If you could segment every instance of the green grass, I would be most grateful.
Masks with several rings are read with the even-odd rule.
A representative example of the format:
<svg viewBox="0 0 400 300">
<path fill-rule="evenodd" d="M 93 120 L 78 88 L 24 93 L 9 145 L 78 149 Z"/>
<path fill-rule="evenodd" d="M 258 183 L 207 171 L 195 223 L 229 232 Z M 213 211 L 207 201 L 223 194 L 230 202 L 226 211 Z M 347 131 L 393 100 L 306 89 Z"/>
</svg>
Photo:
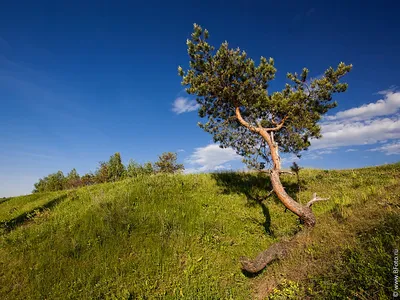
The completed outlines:
<svg viewBox="0 0 400 300">
<path fill-rule="evenodd" d="M 62 194 L 65 194 L 65 192 L 48 192 L 50 193 L 32 194 L 27 196 L 13 197 L 6 200 L 0 203 L 0 223 L 8 221 L 13 219 L 25 213 L 32 211 L 37 208 L 41 207 Z"/>
<path fill-rule="evenodd" d="M 269 297 L 276 299 L 285 299 L 294 292 L 296 299 L 309 296 L 326 299 L 333 295 L 354 298 L 355 294 L 374 292 L 384 298 L 390 295 L 390 254 L 399 241 L 397 233 L 399 214 L 398 203 L 400 164 L 380 167 L 340 171 L 302 170 L 300 174 L 303 183 L 299 198 L 305 204 L 315 191 L 322 197 L 331 196 L 333 200 L 315 204 L 314 211 L 317 216 L 317 226 L 307 239 L 284 261 L 274 263 L 258 276 L 253 278 L 246 277 L 240 270 L 239 258 L 244 255 L 253 257 L 273 243 L 292 236 L 302 228 L 296 217 L 285 209 L 274 196 L 262 202 L 256 201 L 267 194 L 271 188 L 266 175 L 233 173 L 190 175 L 156 175 L 78 189 L 56 205 L 37 214 L 28 223 L 0 235 L 0 299 L 245 299 Z M 47 203 L 62 193 L 49 193 L 13 198 L 0 204 L 0 220 L 9 220 Z M 294 177 L 284 176 L 283 181 L 287 191 L 295 197 L 298 189 Z M 356 290 L 364 279 L 363 291 Z M 373 287 L 374 280 L 378 281 L 382 286 Z M 386 262 L 379 268 L 381 260 Z"/>
</svg>

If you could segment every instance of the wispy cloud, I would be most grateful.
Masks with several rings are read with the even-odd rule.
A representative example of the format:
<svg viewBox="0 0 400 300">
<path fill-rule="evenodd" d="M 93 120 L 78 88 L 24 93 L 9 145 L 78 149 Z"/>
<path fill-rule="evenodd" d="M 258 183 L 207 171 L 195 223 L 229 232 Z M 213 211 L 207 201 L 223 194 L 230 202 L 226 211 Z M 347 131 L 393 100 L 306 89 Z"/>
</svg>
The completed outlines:
<svg viewBox="0 0 400 300">
<path fill-rule="evenodd" d="M 58 157 L 54 155 L 49 155 L 40 153 L 28 152 L 15 152 L 12 154 L 17 155 L 22 155 L 26 157 L 30 157 L 36 159 L 44 159 L 48 160 L 57 159 Z"/>
<path fill-rule="evenodd" d="M 333 152 L 333 150 L 329 149 L 331 150 L 323 150 L 315 152 L 319 155 L 321 155 L 332 154 Z"/>
<path fill-rule="evenodd" d="M 177 97 L 173 103 L 173 106 L 172 111 L 178 114 L 194 111 L 198 109 L 199 108 L 199 104 L 197 104 L 195 100 L 190 100 L 187 98 L 182 97 Z"/>
<path fill-rule="evenodd" d="M 348 149 L 344 152 L 355 152 L 359 150 L 352 148 L 351 148 L 349 149 Z"/>
<path fill-rule="evenodd" d="M 293 162 L 298 161 L 301 159 L 303 161 L 311 161 L 316 160 L 323 159 L 323 155 L 326 155 L 333 154 L 335 149 L 338 149 L 334 147 L 332 148 L 327 148 L 323 150 L 315 150 L 305 151 L 301 153 L 301 158 L 299 158 L 295 155 L 293 154 L 287 155 L 283 154 L 281 159 L 282 165 L 286 167 L 293 163 Z"/>
<path fill-rule="evenodd" d="M 369 151 L 376 151 L 384 153 L 387 155 L 399 155 L 400 153 L 400 141 L 395 141 L 395 142 L 383 145 L 383 146 L 368 150 Z"/>
<path fill-rule="evenodd" d="M 378 102 L 366 104 L 359 107 L 353 108 L 343 111 L 339 112 L 333 116 L 326 117 L 326 120 L 334 120 L 351 119 L 356 121 L 367 120 L 375 117 L 379 117 L 391 115 L 396 113 L 400 108 L 400 92 L 395 92 L 391 89 L 379 92 L 378 94 L 384 95 L 384 98 L 377 101 Z"/>
<path fill-rule="evenodd" d="M 218 144 L 211 144 L 204 147 L 196 148 L 194 152 L 185 160 L 186 163 L 194 166 L 186 169 L 186 173 L 204 172 L 217 170 L 226 169 L 230 168 L 230 165 L 223 165 L 228 162 L 233 161 L 240 160 L 241 156 L 237 154 L 233 149 L 229 148 L 220 148 Z"/>
</svg>

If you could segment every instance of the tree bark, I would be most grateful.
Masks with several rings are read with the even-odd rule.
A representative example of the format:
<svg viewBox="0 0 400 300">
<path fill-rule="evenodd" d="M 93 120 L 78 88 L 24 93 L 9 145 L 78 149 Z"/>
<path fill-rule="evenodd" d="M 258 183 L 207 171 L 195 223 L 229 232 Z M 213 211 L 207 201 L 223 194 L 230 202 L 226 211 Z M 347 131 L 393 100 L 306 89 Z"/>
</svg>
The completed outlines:
<svg viewBox="0 0 400 300">
<path fill-rule="evenodd" d="M 316 223 L 316 219 L 311 209 L 312 204 L 318 201 L 326 200 L 329 198 L 319 198 L 314 194 L 313 199 L 305 205 L 303 205 L 297 202 L 287 194 L 280 180 L 281 167 L 281 163 L 278 150 L 278 144 L 274 141 L 273 132 L 269 133 L 260 127 L 258 133 L 266 140 L 269 147 L 273 163 L 273 167 L 270 173 L 270 178 L 273 190 L 279 199 L 284 205 L 288 209 L 298 216 L 307 229 L 312 229 Z M 249 273 L 257 273 L 266 267 L 266 265 L 275 260 L 284 258 L 288 253 L 291 247 L 296 240 L 299 233 L 294 236 L 292 240 L 288 242 L 285 241 L 279 242 L 273 245 L 266 250 L 260 253 L 254 260 L 244 257 L 241 258 L 242 269 Z"/>
<path fill-rule="evenodd" d="M 290 252 L 291 248 L 300 242 L 303 236 L 307 235 L 309 231 L 307 228 L 306 230 L 298 232 L 297 234 L 288 241 L 283 241 L 276 243 L 271 246 L 266 250 L 258 254 L 256 258 L 252 260 L 245 257 L 241 257 L 240 261 L 242 265 L 242 269 L 249 273 L 257 273 L 261 271 L 270 263 L 276 260 L 284 259 Z"/>
<path fill-rule="evenodd" d="M 279 199 L 284 205 L 288 209 L 297 215 L 305 226 L 308 228 L 313 228 L 316 223 L 316 219 L 311 209 L 312 204 L 318 201 L 326 200 L 329 198 L 319 198 L 314 194 L 313 199 L 306 204 L 308 205 L 303 205 L 297 202 L 287 194 L 280 180 L 281 167 L 281 163 L 278 144 L 274 141 L 274 131 L 277 131 L 282 128 L 287 117 L 283 118 L 279 124 L 275 123 L 277 127 L 271 128 L 263 128 L 260 123 L 257 123 L 258 127 L 255 127 L 244 120 L 241 115 L 239 105 L 236 103 L 235 113 L 238 121 L 252 132 L 260 134 L 268 144 L 273 164 L 273 167 L 270 171 L 270 178 L 273 189 Z M 249 273 L 256 273 L 262 270 L 267 264 L 276 259 L 283 258 L 287 254 L 291 244 L 296 239 L 297 233 L 291 242 L 280 242 L 272 246 L 268 249 L 262 252 L 253 260 L 243 257 L 241 258 L 242 268 Z"/>
<path fill-rule="evenodd" d="M 278 144 L 274 141 L 273 132 L 269 133 L 264 130 L 260 130 L 260 134 L 265 140 L 269 146 L 272 159 L 274 166 L 270 173 L 270 177 L 272 186 L 274 191 L 279 199 L 284 205 L 288 209 L 297 215 L 306 226 L 311 227 L 315 226 L 316 220 L 314 215 L 310 207 L 304 206 L 297 202 L 287 194 L 280 180 L 281 164 L 278 148 Z"/>
<path fill-rule="evenodd" d="M 285 242 L 279 242 L 273 245 L 266 250 L 262 252 L 253 260 L 243 257 L 241 259 L 242 268 L 249 273 L 257 273 L 264 269 L 266 265 L 270 263 L 275 260 L 281 259 L 287 256 L 289 250 L 292 243 L 283 241 Z"/>
<path fill-rule="evenodd" d="M 273 189 L 279 199 L 284 205 L 288 209 L 297 215 L 300 219 L 306 226 L 311 227 L 315 226 L 316 220 L 314 215 L 310 207 L 304 206 L 294 200 L 288 195 L 284 189 L 279 177 L 279 171 L 273 170 L 270 175 L 271 182 L 273 187 Z"/>
</svg>

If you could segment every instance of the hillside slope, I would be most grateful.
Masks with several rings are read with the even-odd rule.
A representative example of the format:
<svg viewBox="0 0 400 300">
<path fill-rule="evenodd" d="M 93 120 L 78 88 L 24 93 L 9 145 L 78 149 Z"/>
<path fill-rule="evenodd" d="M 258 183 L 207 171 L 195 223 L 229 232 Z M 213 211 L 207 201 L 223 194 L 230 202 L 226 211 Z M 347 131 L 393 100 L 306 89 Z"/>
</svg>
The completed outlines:
<svg viewBox="0 0 400 300">
<path fill-rule="evenodd" d="M 390 299 L 393 291 L 393 275 L 391 271 L 394 249 L 399 246 L 400 229 L 400 164 L 379 167 L 339 171 L 304 170 L 299 174 L 303 181 L 300 193 L 294 177 L 284 175 L 283 182 L 289 193 L 305 204 L 314 192 L 322 196 L 332 196 L 330 201 L 318 203 L 314 208 L 318 222 L 314 231 L 307 235 L 284 261 L 274 263 L 256 277 L 247 277 L 240 270 L 239 258 L 243 255 L 252 257 L 277 241 L 289 238 L 302 228 L 296 217 L 285 209 L 273 195 L 262 201 L 271 189 L 268 178 L 261 174 L 228 173 L 191 175 L 160 175 L 131 179 L 115 183 L 98 185 L 60 193 L 12 198 L 0 203 L 1 228 L 0 239 L 0 299 L 7 299 L 203 299 L 248 299 L 252 298 L 295 299 L 311 297 L 324 299 L 345 297 L 365 299 Z"/>
</svg>

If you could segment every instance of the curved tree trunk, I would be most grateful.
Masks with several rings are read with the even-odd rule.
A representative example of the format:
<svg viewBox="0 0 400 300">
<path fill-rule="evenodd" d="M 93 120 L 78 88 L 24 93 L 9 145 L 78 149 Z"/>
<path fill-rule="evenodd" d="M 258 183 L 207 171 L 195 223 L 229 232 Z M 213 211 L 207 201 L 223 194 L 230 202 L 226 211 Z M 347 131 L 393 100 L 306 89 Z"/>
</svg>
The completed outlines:
<svg viewBox="0 0 400 300">
<path fill-rule="evenodd" d="M 284 205 L 288 209 L 297 215 L 306 226 L 311 227 L 315 226 L 316 222 L 315 216 L 312 212 L 310 207 L 304 206 L 297 202 L 287 194 L 280 180 L 281 163 L 280 160 L 277 143 L 274 140 L 273 132 L 269 133 L 264 130 L 260 131 L 261 136 L 265 139 L 270 149 L 272 159 L 274 166 L 270 173 L 270 177 L 272 186 L 274 191 L 279 199 Z"/>
<path fill-rule="evenodd" d="M 289 196 L 284 189 L 279 177 L 279 170 L 272 170 L 270 174 L 271 184 L 272 182 L 273 189 L 277 196 L 287 209 L 288 209 L 297 215 L 304 224 L 309 227 L 313 227 L 316 223 L 316 219 L 310 207 L 302 205 Z"/>
<path fill-rule="evenodd" d="M 328 198 L 319 198 L 314 194 L 313 199 L 305 205 L 303 205 L 297 202 L 287 194 L 280 180 L 281 166 L 278 150 L 278 146 L 275 142 L 273 136 L 273 132 L 269 133 L 262 129 L 259 133 L 260 133 L 266 141 L 270 149 L 272 160 L 274 165 L 272 170 L 270 172 L 270 178 L 273 189 L 279 199 L 287 209 L 296 214 L 307 228 L 313 228 L 316 223 L 316 219 L 311 209 L 312 203 L 323 200 L 328 200 Z M 256 273 L 265 268 L 267 264 L 277 259 L 281 259 L 287 255 L 291 247 L 296 241 L 299 234 L 296 234 L 290 242 L 283 241 L 276 243 L 266 250 L 260 253 L 254 260 L 244 257 L 241 258 L 242 269 L 249 273 Z"/>
<path fill-rule="evenodd" d="M 235 113 L 238 121 L 245 127 L 253 132 L 261 135 L 267 143 L 270 150 L 271 157 L 273 162 L 273 167 L 270 173 L 270 177 L 274 192 L 287 209 L 288 209 L 297 215 L 307 228 L 313 228 L 316 223 L 316 219 L 311 209 L 312 204 L 318 201 L 327 200 L 330 198 L 318 198 L 316 194 L 314 193 L 313 199 L 305 205 L 303 205 L 297 202 L 287 194 L 280 180 L 281 167 L 281 163 L 277 144 L 274 140 L 274 131 L 280 130 L 282 128 L 287 117 L 283 118 L 279 124 L 275 123 L 276 127 L 272 128 L 263 128 L 260 123 L 257 123 L 258 127 L 254 127 L 242 118 L 240 110 L 240 105 L 236 103 Z M 280 242 L 272 246 L 258 255 L 254 261 L 244 257 L 241 257 L 242 269 L 250 273 L 256 273 L 260 271 L 270 262 L 276 259 L 283 258 L 288 252 L 291 245 L 296 239 L 299 233 L 289 242 Z"/>
</svg>

